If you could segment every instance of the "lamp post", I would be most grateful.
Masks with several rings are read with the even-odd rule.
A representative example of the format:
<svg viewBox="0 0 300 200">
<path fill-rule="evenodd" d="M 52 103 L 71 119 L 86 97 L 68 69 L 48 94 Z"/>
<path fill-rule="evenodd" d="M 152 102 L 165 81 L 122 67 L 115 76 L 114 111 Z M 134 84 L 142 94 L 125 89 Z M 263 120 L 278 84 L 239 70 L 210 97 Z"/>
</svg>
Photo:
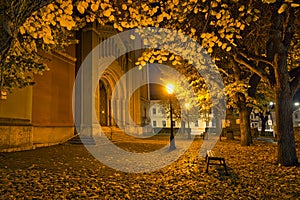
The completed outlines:
<svg viewBox="0 0 300 200">
<path fill-rule="evenodd" d="M 166 84 L 166 89 L 169 95 L 169 99 L 170 113 L 170 129 L 171 127 L 170 134 L 170 143 L 169 150 L 173 150 L 176 149 L 174 136 L 173 129 L 173 111 L 171 99 L 172 95 L 174 91 L 174 85 L 172 84 L 168 84 L 167 86 Z"/>
<path fill-rule="evenodd" d="M 189 121 L 189 114 L 190 104 L 189 103 L 185 103 L 185 105 L 187 112 L 187 117 L 188 131 L 188 139 L 191 139 L 191 133 Z"/>
</svg>

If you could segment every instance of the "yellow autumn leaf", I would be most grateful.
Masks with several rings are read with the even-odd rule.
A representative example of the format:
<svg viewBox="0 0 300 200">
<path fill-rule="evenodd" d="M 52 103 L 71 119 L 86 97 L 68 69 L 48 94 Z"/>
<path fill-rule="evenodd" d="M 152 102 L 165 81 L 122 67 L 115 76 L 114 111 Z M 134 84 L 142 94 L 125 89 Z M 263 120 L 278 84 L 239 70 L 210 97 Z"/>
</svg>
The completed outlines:
<svg viewBox="0 0 300 200">
<path fill-rule="evenodd" d="M 165 16 L 165 14 L 163 13 L 161 14 L 157 17 L 157 20 L 159 23 L 162 22 Z"/>
<path fill-rule="evenodd" d="M 217 45 L 218 43 L 218 47 L 221 47 L 223 43 L 220 41 L 218 41 Z"/>
<path fill-rule="evenodd" d="M 127 22 L 123 21 L 119 24 L 123 27 L 127 27 Z"/>
<path fill-rule="evenodd" d="M 74 5 L 70 4 L 65 8 L 67 9 L 64 9 L 64 12 L 69 15 L 72 15 L 73 11 L 73 6 Z"/>
<path fill-rule="evenodd" d="M 243 24 L 240 26 L 240 30 L 244 30 L 245 28 L 245 24 Z"/>
<path fill-rule="evenodd" d="M 288 7 L 289 6 L 285 3 L 281 5 L 281 6 L 278 10 L 278 14 L 280 14 L 284 12 Z"/>
<path fill-rule="evenodd" d="M 291 7 L 299 7 L 300 5 L 299 3 L 291 3 Z"/>
<path fill-rule="evenodd" d="M 175 56 L 175 58 L 177 61 L 182 59 L 181 58 L 180 56 L 179 56 Z"/>
<path fill-rule="evenodd" d="M 148 10 L 149 12 L 149 6 L 145 6 L 143 9 L 143 11 L 147 12 Z"/>
<path fill-rule="evenodd" d="M 123 10 L 127 10 L 127 5 L 126 4 L 122 4 L 122 8 Z"/>
<path fill-rule="evenodd" d="M 243 4 L 238 10 L 241 12 L 242 11 L 246 8 L 245 7 Z"/>
<path fill-rule="evenodd" d="M 210 53 L 214 52 L 212 51 L 214 50 L 210 47 L 211 48 L 208 48 L 207 52 Z"/>
<path fill-rule="evenodd" d="M 116 28 L 120 31 L 123 31 L 123 28 L 120 26 L 119 26 Z"/>
<path fill-rule="evenodd" d="M 115 20 L 115 16 L 113 15 L 112 14 L 109 18 L 109 21 L 114 21 Z"/>
<path fill-rule="evenodd" d="M 22 25 L 19 30 L 22 35 L 26 33 L 24 32 L 26 32 L 24 27 Z"/>
<path fill-rule="evenodd" d="M 196 15 L 199 11 L 199 10 L 196 6 L 196 8 L 194 8 L 194 12 Z"/>
<path fill-rule="evenodd" d="M 108 9 L 104 11 L 103 14 L 104 16 L 109 17 L 111 16 L 111 9 Z"/>
<path fill-rule="evenodd" d="M 193 35 L 196 31 L 196 29 L 195 28 L 191 28 L 191 33 L 193 33 Z"/>
<path fill-rule="evenodd" d="M 36 28 L 32 26 L 29 27 L 29 32 L 31 33 L 36 31 Z"/>
<path fill-rule="evenodd" d="M 36 39 L 38 38 L 38 33 L 36 32 L 34 32 L 31 36 Z"/>
<path fill-rule="evenodd" d="M 30 44 L 32 51 L 33 49 L 36 53 L 37 51 L 37 49 L 35 40 L 32 40 Z"/>
<path fill-rule="evenodd" d="M 155 61 L 154 57 L 153 59 L 152 57 L 149 62 L 152 63 L 156 62 Z"/>
<path fill-rule="evenodd" d="M 211 40 L 211 41 L 215 42 L 219 39 L 218 38 L 217 36 L 213 36 Z"/>
<path fill-rule="evenodd" d="M 49 4 L 48 3 L 47 10 L 54 11 L 54 7 L 53 3 Z"/>
<path fill-rule="evenodd" d="M 226 48 L 227 44 L 225 43 L 223 43 L 221 48 L 224 50 Z"/>
<path fill-rule="evenodd" d="M 105 3 L 101 3 L 100 6 L 102 10 L 106 10 L 106 9 L 108 6 L 109 5 Z"/>
<path fill-rule="evenodd" d="M 216 44 L 214 42 L 210 41 L 208 45 L 210 46 L 208 47 L 212 47 Z"/>
<path fill-rule="evenodd" d="M 85 9 L 87 9 L 89 4 L 88 3 L 87 1 L 81 1 L 82 5 Z"/>
<path fill-rule="evenodd" d="M 255 15 L 254 14 L 253 19 L 254 22 L 258 20 L 259 18 L 259 17 Z"/>
<path fill-rule="evenodd" d="M 214 2 L 211 2 L 211 7 L 214 8 L 218 6 L 218 3 L 216 1 L 212 1 Z"/>
<path fill-rule="evenodd" d="M 135 36 L 134 35 L 130 35 L 130 39 L 133 40 L 135 40 Z"/>
<path fill-rule="evenodd" d="M 85 10 L 85 8 L 80 4 L 77 5 L 77 10 L 78 10 L 80 14 L 84 14 Z"/>
<path fill-rule="evenodd" d="M 91 5 L 91 9 L 94 13 L 95 12 L 98 10 L 99 6 L 98 4 L 94 3 Z"/>
<path fill-rule="evenodd" d="M 43 42 L 46 44 L 54 44 L 53 37 L 51 36 L 45 36 L 47 37 L 43 37 Z"/>
<path fill-rule="evenodd" d="M 171 61 L 174 60 L 175 56 L 174 55 L 170 55 L 172 56 L 168 59 Z"/>
</svg>

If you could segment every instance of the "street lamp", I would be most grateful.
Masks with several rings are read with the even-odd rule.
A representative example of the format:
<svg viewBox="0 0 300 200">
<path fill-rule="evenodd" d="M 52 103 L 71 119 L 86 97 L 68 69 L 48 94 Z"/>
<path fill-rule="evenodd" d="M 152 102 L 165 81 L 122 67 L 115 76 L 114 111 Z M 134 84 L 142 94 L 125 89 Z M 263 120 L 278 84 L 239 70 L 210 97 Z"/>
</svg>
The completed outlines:
<svg viewBox="0 0 300 200">
<path fill-rule="evenodd" d="M 185 103 L 185 105 L 187 112 L 187 116 L 188 130 L 188 139 L 191 139 L 191 133 L 189 121 L 189 114 L 190 104 L 189 103 Z"/>
<path fill-rule="evenodd" d="M 174 85 L 172 84 L 167 84 L 166 87 L 166 89 L 169 95 L 169 99 L 170 111 L 170 129 L 171 127 L 170 134 L 170 145 L 169 150 L 173 150 L 176 149 L 174 136 L 173 129 L 173 112 L 172 103 L 171 101 L 172 95 L 174 91 Z"/>
</svg>

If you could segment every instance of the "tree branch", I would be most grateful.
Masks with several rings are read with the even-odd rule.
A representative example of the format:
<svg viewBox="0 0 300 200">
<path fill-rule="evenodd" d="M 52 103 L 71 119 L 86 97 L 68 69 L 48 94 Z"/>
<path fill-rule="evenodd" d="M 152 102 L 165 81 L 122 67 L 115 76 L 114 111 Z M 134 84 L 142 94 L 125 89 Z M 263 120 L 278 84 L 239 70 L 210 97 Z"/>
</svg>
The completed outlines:
<svg viewBox="0 0 300 200">
<path fill-rule="evenodd" d="M 253 63 L 250 63 L 249 60 L 248 60 L 241 56 L 236 54 L 234 54 L 234 57 L 235 61 L 243 65 L 253 72 L 260 76 L 264 81 L 269 83 L 271 86 L 271 83 L 268 76 L 264 73 L 266 72 L 264 71 L 259 68 L 255 68 L 257 67 L 253 66 Z"/>
<path fill-rule="evenodd" d="M 257 61 L 259 62 L 263 62 L 273 67 L 273 63 L 271 62 L 265 57 L 260 56 L 248 53 L 247 51 L 247 53 L 243 51 L 239 51 L 239 54 L 249 60 Z"/>
</svg>

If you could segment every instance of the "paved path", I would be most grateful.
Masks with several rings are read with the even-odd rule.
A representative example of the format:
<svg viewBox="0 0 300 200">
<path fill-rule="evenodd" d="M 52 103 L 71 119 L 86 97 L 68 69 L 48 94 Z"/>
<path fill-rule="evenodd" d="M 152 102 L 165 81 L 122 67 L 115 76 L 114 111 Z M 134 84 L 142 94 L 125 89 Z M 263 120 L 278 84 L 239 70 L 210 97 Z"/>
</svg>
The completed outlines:
<svg viewBox="0 0 300 200">
<path fill-rule="evenodd" d="M 277 144 L 277 140 L 276 142 L 275 140 L 271 138 L 257 137 L 259 138 L 255 138 L 255 140 L 264 141 L 262 142 L 267 142 L 275 144 Z"/>
<path fill-rule="evenodd" d="M 21 152 L 1 153 L 0 160 L 0 200 L 13 199 L 89 199 L 158 199 L 255 199 L 298 199 L 300 195 L 299 180 L 300 168 L 285 168 L 274 164 L 276 160 L 275 153 L 277 146 L 268 142 L 254 141 L 253 146 L 243 148 L 237 140 L 232 141 L 224 140 L 218 142 L 214 149 L 224 156 L 229 170 L 229 175 L 225 176 L 224 170 L 215 165 L 210 169 L 209 173 L 205 173 L 205 161 L 197 157 L 203 140 L 196 140 L 188 151 L 175 162 L 159 170 L 149 173 L 127 173 L 109 168 L 94 158 L 83 145 L 60 145 Z M 161 146 L 166 141 L 153 141 L 147 140 L 143 143 L 130 143 L 118 140 L 120 147 L 130 149 L 134 151 L 144 150 L 150 151 Z"/>
</svg>

